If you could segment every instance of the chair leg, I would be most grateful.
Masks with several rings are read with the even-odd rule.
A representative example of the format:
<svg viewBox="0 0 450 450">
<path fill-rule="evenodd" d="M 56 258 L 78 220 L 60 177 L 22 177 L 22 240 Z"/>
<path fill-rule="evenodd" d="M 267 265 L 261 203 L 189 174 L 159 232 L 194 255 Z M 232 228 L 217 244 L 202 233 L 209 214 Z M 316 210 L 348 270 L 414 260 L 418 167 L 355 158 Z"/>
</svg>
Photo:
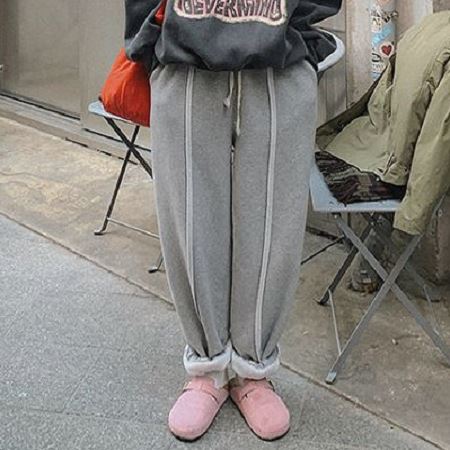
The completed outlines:
<svg viewBox="0 0 450 450">
<path fill-rule="evenodd" d="M 367 327 L 369 322 L 385 297 L 389 289 L 385 288 L 383 291 L 380 289 L 362 318 L 358 324 L 354 329 L 350 337 L 345 344 L 334 363 L 332 367 L 329 371 L 325 381 L 328 384 L 333 384 L 345 363 L 352 350 L 358 343 L 362 334 Z"/>
<path fill-rule="evenodd" d="M 151 273 L 157 272 L 161 267 L 164 261 L 164 259 L 161 251 L 160 253 L 155 264 L 155 265 L 150 266 L 148 272 Z"/>
<path fill-rule="evenodd" d="M 323 297 L 317 302 L 322 306 L 326 305 L 330 299 L 329 297 L 335 290 L 351 265 L 358 252 L 356 247 L 352 246 L 352 248 L 350 252 L 339 269 L 331 283 L 324 293 Z M 361 234 L 361 240 L 365 241 L 372 227 L 368 224 Z"/>
<path fill-rule="evenodd" d="M 439 302 L 439 300 L 433 291 L 430 287 L 428 282 L 418 273 L 409 261 L 408 261 L 405 268 L 410 274 L 415 283 L 424 291 L 425 296 L 430 298 L 431 302 Z M 378 223 L 377 218 L 367 213 L 363 213 L 362 215 L 366 222 L 370 224 L 373 229 L 377 232 L 380 239 L 386 246 L 392 246 L 393 250 L 398 252 L 400 250 L 398 246 L 392 240 L 387 237 Z M 432 294 L 429 296 L 429 291 Z"/>
<path fill-rule="evenodd" d="M 128 148 L 132 153 L 134 157 L 138 160 L 144 169 L 149 175 L 153 180 L 153 174 L 152 167 L 148 163 L 142 156 L 138 150 L 135 146 L 135 141 L 141 127 L 136 126 L 133 138 L 130 141 L 122 130 L 113 120 L 108 118 L 106 119 L 108 123 L 122 141 Z"/>
<path fill-rule="evenodd" d="M 417 307 L 399 287 L 395 282 L 389 287 L 408 312 L 410 313 L 418 324 L 430 338 L 437 348 L 439 349 L 446 359 L 448 364 L 450 365 L 450 348 L 439 333 L 423 315 Z M 408 246 L 405 252 L 411 247 L 411 255 L 421 238 L 416 236 Z M 386 277 L 387 273 L 380 265 L 377 270 L 374 263 L 373 267 L 383 279 Z"/>
<path fill-rule="evenodd" d="M 135 126 L 132 138 L 130 140 L 112 118 L 106 118 L 107 122 L 117 135 L 127 147 L 128 149 L 126 156 L 126 162 L 124 161 L 121 172 L 117 181 L 115 190 L 113 195 L 113 199 L 110 205 L 102 228 L 94 233 L 99 235 L 103 234 L 105 231 L 114 207 L 115 201 L 122 182 L 126 167 L 132 154 L 139 162 L 148 175 L 153 179 L 153 173 L 152 168 L 139 152 L 135 145 L 136 140 L 140 130 L 140 126 Z M 153 273 L 159 270 L 164 260 L 161 251 L 155 265 L 150 266 L 149 273 Z M 117 221 L 115 222 L 136 231 L 145 232 L 141 230 L 128 224 Z M 152 233 L 144 232 L 148 234 Z"/>
<path fill-rule="evenodd" d="M 397 298 L 407 310 L 411 314 L 418 324 L 430 338 L 435 345 L 443 354 L 449 364 L 450 364 L 450 349 L 439 333 L 423 315 L 413 302 L 408 297 L 398 285 L 394 282 L 390 288 Z M 423 236 L 414 236 L 411 240 L 404 252 L 409 252 L 410 257 Z M 374 259 L 371 263 L 370 259 L 369 262 L 372 266 L 383 279 L 386 279 L 387 273 L 385 269 Z M 406 267 L 409 257 L 405 262 Z"/>
<path fill-rule="evenodd" d="M 117 179 L 112 197 L 109 205 L 107 211 L 102 227 L 94 232 L 95 235 L 103 235 L 106 231 L 110 218 L 113 212 L 118 193 L 122 184 L 123 180 L 126 170 L 128 164 L 130 160 L 131 152 L 132 151 L 128 150 L 125 156 L 119 175 Z"/>
<path fill-rule="evenodd" d="M 386 279 L 378 292 L 373 299 L 369 307 L 347 341 L 328 374 L 326 381 L 329 384 L 334 383 L 347 358 L 352 350 L 358 343 L 362 334 L 367 327 L 369 322 L 392 287 L 401 271 L 417 245 L 419 241 L 418 239 L 413 239 L 415 245 L 410 244 L 400 257 L 389 275 L 385 272 L 379 275 Z M 341 217 L 336 217 L 337 224 L 352 243 L 361 253 L 370 264 L 382 269 L 381 266 L 375 258 L 360 239 Z M 377 272 L 379 271 L 374 267 Z"/>
<path fill-rule="evenodd" d="M 352 349 L 358 342 L 363 332 L 366 328 L 371 318 L 376 311 L 387 294 L 391 290 L 416 321 L 428 335 L 450 363 L 450 350 L 442 338 L 425 318 L 418 309 L 398 286 L 395 282 L 400 273 L 403 269 L 420 241 L 422 236 L 414 236 L 408 245 L 398 259 L 389 275 L 386 271 L 347 224 L 339 217 L 335 219 L 344 233 L 359 250 L 373 268 L 384 281 L 380 289 L 372 301 L 370 306 L 348 340 L 329 373 L 326 380 L 329 384 L 333 383 Z"/>
<path fill-rule="evenodd" d="M 121 134 L 119 136 L 128 149 L 126 154 L 118 177 L 116 183 L 112 198 L 107 211 L 102 227 L 94 232 L 95 235 L 103 235 L 106 230 L 111 216 L 113 212 L 118 193 L 122 184 L 125 172 L 131 156 L 133 152 L 134 144 L 138 136 L 140 130 L 140 126 L 135 126 L 132 136 L 131 141 L 129 140 L 116 124 L 113 119 L 105 118 L 106 121 L 111 128 L 118 134 L 116 130 L 120 130 Z"/>
</svg>

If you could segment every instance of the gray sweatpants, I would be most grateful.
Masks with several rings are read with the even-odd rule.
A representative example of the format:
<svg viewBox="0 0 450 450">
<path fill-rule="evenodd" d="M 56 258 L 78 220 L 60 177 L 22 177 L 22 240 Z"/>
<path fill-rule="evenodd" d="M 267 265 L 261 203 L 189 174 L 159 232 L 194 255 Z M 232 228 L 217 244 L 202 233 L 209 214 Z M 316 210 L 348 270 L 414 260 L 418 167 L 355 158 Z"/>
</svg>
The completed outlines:
<svg viewBox="0 0 450 450">
<path fill-rule="evenodd" d="M 271 376 L 279 365 L 279 340 L 291 308 L 298 283 L 307 210 L 309 172 L 313 154 L 317 105 L 317 75 L 309 63 L 304 62 L 284 70 L 245 70 L 238 72 L 213 72 L 182 65 L 158 66 L 151 75 L 152 96 L 151 141 L 158 223 L 169 286 L 185 337 L 184 365 L 189 375 L 220 373 L 229 369 L 240 376 L 258 379 Z"/>
</svg>

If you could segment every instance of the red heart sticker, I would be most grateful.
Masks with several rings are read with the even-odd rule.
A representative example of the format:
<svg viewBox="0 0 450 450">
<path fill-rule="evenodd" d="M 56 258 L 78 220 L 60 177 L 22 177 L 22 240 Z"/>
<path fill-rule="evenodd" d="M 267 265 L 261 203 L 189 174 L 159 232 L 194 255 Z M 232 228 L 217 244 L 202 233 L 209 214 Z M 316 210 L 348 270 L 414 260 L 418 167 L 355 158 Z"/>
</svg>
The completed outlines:
<svg viewBox="0 0 450 450">
<path fill-rule="evenodd" d="M 386 56 L 390 56 L 393 50 L 393 45 L 389 44 L 385 44 L 381 46 L 381 50 L 384 55 Z"/>
</svg>

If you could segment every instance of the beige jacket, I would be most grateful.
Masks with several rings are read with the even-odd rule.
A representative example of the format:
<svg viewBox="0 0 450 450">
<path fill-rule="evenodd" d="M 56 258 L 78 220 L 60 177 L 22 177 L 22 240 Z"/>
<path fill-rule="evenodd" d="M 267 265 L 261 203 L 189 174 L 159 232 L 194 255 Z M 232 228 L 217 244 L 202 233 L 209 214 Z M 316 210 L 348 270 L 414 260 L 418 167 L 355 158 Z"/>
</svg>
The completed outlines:
<svg viewBox="0 0 450 450">
<path fill-rule="evenodd" d="M 394 227 L 411 234 L 419 234 L 424 231 L 438 202 L 450 187 L 450 10 L 427 16 L 420 24 L 409 29 L 399 43 L 396 58 L 391 59 L 390 64 L 380 79 L 359 102 L 347 111 L 318 130 L 317 142 L 319 147 L 326 150 L 362 170 L 373 172 L 386 182 L 398 185 L 407 185 L 407 192 L 395 217 Z"/>
</svg>

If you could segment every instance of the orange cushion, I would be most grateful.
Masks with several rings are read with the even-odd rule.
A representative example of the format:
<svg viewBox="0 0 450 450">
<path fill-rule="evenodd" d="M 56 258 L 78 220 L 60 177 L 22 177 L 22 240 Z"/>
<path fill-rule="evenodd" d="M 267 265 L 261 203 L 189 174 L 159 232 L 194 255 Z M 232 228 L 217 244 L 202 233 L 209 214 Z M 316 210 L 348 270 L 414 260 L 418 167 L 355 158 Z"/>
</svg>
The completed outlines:
<svg viewBox="0 0 450 450">
<path fill-rule="evenodd" d="M 149 126 L 150 122 L 151 92 L 149 82 L 149 75 L 144 65 L 138 62 L 134 62 L 128 59 L 125 53 L 125 49 L 123 47 L 116 58 L 105 82 L 99 97 L 103 104 L 106 111 L 143 126 Z M 156 23 L 161 25 L 164 18 L 165 8 L 165 2 L 163 2 L 157 12 L 155 18 Z"/>
</svg>

